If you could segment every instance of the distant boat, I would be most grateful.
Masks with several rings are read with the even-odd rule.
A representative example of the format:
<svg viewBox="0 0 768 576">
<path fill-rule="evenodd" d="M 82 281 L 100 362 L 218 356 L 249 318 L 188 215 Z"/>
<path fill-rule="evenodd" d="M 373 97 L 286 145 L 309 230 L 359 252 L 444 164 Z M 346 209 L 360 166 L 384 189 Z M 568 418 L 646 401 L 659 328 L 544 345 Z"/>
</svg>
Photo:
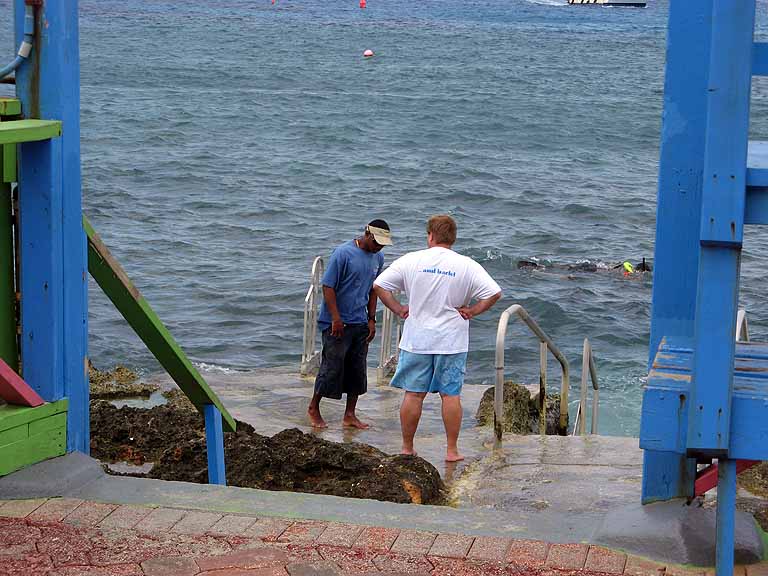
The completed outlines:
<svg viewBox="0 0 768 576">
<path fill-rule="evenodd" d="M 568 4 L 597 4 L 607 6 L 618 6 L 641 7 L 646 7 L 648 1 L 642 0 L 568 0 Z"/>
</svg>

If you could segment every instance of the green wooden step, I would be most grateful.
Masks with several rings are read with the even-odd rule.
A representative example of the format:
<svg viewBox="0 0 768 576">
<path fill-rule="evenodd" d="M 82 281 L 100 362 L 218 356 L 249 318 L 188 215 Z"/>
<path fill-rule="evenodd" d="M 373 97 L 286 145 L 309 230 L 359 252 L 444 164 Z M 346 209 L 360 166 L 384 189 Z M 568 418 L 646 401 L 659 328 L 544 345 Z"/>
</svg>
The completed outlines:
<svg viewBox="0 0 768 576">
<path fill-rule="evenodd" d="M 0 122 L 0 144 L 11 144 L 45 140 L 61 136 L 62 130 L 62 123 L 59 121 L 47 120 L 27 119 L 25 120 L 16 120 Z"/>
<path fill-rule="evenodd" d="M 10 98 L 0 98 L 0 116 L 17 116 L 21 114 L 21 103 L 18 99 Z"/>
<path fill-rule="evenodd" d="M 0 406 L 0 477 L 32 464 L 65 454 L 66 450 L 66 432 L 68 399 L 63 399 L 56 402 L 48 403 L 35 408 L 7 405 Z"/>
</svg>

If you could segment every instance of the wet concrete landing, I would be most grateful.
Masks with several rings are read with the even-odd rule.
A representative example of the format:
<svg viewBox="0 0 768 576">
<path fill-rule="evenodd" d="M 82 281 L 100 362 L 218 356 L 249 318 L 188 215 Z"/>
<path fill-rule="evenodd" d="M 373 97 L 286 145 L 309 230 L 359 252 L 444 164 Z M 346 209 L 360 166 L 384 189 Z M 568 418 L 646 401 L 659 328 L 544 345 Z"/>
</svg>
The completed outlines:
<svg viewBox="0 0 768 576">
<path fill-rule="evenodd" d="M 506 438 L 502 446 L 469 465 L 452 484 L 452 493 L 458 506 L 462 508 L 486 508 L 514 512 L 515 520 L 525 526 L 535 525 L 537 529 L 564 538 L 588 538 L 593 528 L 612 510 L 640 502 L 642 471 L 642 453 L 635 438 L 604 437 L 515 436 Z"/>
<path fill-rule="evenodd" d="M 463 463 L 449 464 L 444 461 L 445 437 L 441 418 L 439 397 L 432 395 L 426 400 L 416 444 L 419 454 L 434 464 L 449 486 L 454 510 L 424 507 L 412 510 L 402 521 L 420 525 L 424 529 L 436 529 L 433 523 L 462 518 L 483 533 L 520 534 L 556 541 L 587 541 L 609 511 L 640 502 L 642 455 L 636 438 L 602 437 L 506 436 L 500 448 L 495 445 L 491 427 L 477 427 L 475 413 L 482 395 L 488 387 L 467 385 L 463 392 L 464 417 L 459 447 L 467 458 Z M 260 433 L 270 435 L 291 427 L 312 431 L 305 412 L 313 387 L 313 379 L 303 379 L 285 370 L 271 369 L 258 372 L 204 372 L 206 379 L 227 405 L 235 418 L 248 422 Z M 312 432 L 328 440 L 365 442 L 389 453 L 397 453 L 400 448 L 399 406 L 403 393 L 388 386 L 375 386 L 375 374 L 370 374 L 368 393 L 359 399 L 358 415 L 373 426 L 367 431 L 344 429 L 341 425 L 344 402 L 324 399 L 321 407 L 329 429 Z M 378 511 L 378 505 L 360 502 L 359 513 Z M 373 522 L 384 522 L 377 514 Z M 274 514 L 286 514 L 285 510 L 276 510 Z M 400 515 L 385 513 L 390 519 Z M 157 380 L 163 387 L 169 381 Z"/>
</svg>

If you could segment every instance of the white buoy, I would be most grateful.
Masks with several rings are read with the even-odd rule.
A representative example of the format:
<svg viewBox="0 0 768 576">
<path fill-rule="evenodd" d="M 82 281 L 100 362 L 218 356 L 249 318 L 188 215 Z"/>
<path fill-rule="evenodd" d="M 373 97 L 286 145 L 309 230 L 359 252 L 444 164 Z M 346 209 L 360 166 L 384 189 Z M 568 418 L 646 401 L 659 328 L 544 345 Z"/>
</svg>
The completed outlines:
<svg viewBox="0 0 768 576">
<path fill-rule="evenodd" d="M 363 53 L 363 56 L 367 58 L 373 57 L 374 56 L 374 52 L 370 49 L 366 49 Z"/>
</svg>

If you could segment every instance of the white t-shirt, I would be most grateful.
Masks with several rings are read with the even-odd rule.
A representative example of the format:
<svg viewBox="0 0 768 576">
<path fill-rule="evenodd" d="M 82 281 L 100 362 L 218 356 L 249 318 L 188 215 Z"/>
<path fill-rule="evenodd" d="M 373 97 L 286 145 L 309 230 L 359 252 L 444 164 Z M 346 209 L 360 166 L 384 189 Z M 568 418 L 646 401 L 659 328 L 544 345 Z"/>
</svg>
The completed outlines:
<svg viewBox="0 0 768 576">
<path fill-rule="evenodd" d="M 429 354 L 454 354 L 468 351 L 469 339 L 469 321 L 463 319 L 456 309 L 469 304 L 471 300 L 486 299 L 500 292 L 500 288 L 480 264 L 469 258 L 444 247 L 435 247 L 409 253 L 396 260 L 376 278 L 374 284 L 387 290 L 405 292 L 408 298 L 409 316 L 405 321 L 399 349 L 414 353 Z"/>
</svg>

